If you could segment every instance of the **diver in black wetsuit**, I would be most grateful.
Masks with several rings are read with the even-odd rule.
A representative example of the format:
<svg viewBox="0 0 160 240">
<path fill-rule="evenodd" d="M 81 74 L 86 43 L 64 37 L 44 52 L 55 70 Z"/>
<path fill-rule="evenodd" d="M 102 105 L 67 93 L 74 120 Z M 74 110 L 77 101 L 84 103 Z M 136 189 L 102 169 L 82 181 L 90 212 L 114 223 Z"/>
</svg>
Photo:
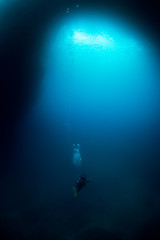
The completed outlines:
<svg viewBox="0 0 160 240">
<path fill-rule="evenodd" d="M 76 182 L 76 186 L 74 187 L 73 188 L 74 194 L 74 198 L 76 198 L 80 190 L 89 182 L 90 182 L 90 180 L 84 176 L 79 176 Z"/>
</svg>

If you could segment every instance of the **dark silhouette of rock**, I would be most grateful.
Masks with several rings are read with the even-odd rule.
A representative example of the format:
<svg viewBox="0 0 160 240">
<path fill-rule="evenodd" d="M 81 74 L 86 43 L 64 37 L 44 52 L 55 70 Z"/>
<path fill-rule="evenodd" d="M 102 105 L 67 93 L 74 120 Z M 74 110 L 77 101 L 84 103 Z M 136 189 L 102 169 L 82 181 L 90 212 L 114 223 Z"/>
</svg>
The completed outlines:
<svg viewBox="0 0 160 240">
<path fill-rule="evenodd" d="M 82 233 L 77 236 L 76 237 L 77 240 L 90 240 L 88 239 L 97 240 L 121 240 L 121 238 L 116 236 L 112 233 L 106 230 L 107 229 L 99 228 L 92 228 L 88 229 Z"/>
</svg>

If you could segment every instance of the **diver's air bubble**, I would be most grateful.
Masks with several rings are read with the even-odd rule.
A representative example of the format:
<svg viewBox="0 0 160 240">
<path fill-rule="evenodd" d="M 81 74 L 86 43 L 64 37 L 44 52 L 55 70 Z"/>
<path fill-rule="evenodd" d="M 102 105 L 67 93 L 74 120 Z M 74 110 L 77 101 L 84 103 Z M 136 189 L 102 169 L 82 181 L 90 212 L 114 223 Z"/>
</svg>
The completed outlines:
<svg viewBox="0 0 160 240">
<path fill-rule="evenodd" d="M 70 12 L 70 8 L 67 8 L 66 12 L 69 13 Z"/>
<path fill-rule="evenodd" d="M 73 163 L 76 167 L 80 167 L 81 165 L 82 160 L 80 152 L 80 144 L 73 144 Z"/>
</svg>

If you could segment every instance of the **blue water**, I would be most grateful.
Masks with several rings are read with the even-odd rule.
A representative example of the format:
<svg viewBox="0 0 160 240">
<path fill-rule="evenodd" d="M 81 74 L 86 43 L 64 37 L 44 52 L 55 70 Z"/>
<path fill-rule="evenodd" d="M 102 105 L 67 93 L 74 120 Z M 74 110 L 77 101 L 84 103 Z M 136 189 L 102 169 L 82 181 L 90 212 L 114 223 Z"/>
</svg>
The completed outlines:
<svg viewBox="0 0 160 240">
<path fill-rule="evenodd" d="M 150 220 L 160 214 L 159 201 L 160 192 L 159 177 L 159 150 L 158 143 L 159 121 L 159 78 L 157 64 L 152 45 L 141 35 L 129 26 L 122 22 L 92 14 L 88 16 L 84 15 L 67 16 L 56 26 L 49 30 L 44 43 L 42 55 L 45 72 L 38 90 L 38 96 L 28 113 L 22 118 L 18 127 L 19 134 L 15 152 L 19 168 L 20 182 L 18 175 L 14 195 L 11 191 L 13 206 L 5 212 L 3 218 L 10 219 L 9 227 L 20 233 L 17 239 L 64 239 L 68 240 L 91 239 L 141 239 L 139 231 Z M 78 176 L 84 173 L 92 180 L 79 194 L 76 200 L 73 200 L 73 193 L 72 189 Z M 73 164 L 73 144 L 80 144 L 80 150 L 82 163 L 78 167 Z"/>
<path fill-rule="evenodd" d="M 113 136 L 118 135 L 125 136 L 133 135 L 135 131 L 139 134 L 154 125 L 157 120 L 157 112 L 159 100 L 159 95 L 158 74 L 151 46 L 147 45 L 146 41 L 142 37 L 137 35 L 122 23 L 116 22 L 111 19 L 105 19 L 99 16 L 95 17 L 91 16 L 84 16 L 73 17 L 66 19 L 57 27 L 56 31 L 48 34 L 45 59 L 46 71 L 44 79 L 41 88 L 41 111 L 45 111 L 45 115 L 56 116 L 64 123 L 69 125 L 72 130 L 71 136 L 73 136 L 75 131 L 80 131 L 80 134 L 87 135 L 94 134 L 95 139 L 97 135 Z"/>
</svg>

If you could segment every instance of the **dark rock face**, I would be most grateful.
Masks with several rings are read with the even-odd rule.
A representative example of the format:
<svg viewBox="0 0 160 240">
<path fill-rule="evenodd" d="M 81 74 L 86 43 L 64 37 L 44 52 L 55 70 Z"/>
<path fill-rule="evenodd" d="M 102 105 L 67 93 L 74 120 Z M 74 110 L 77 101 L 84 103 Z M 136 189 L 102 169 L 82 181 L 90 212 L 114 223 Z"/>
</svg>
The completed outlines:
<svg viewBox="0 0 160 240">
<path fill-rule="evenodd" d="M 158 217 L 150 220 L 141 228 L 139 230 L 137 234 L 137 238 L 135 239 L 140 240 L 144 240 L 142 239 L 149 240 L 153 239 L 157 240 L 160 239 L 160 231 L 159 227 L 160 223 L 159 216 Z"/>
<path fill-rule="evenodd" d="M 86 240 L 90 239 L 95 240 L 120 240 L 122 239 L 116 236 L 104 229 L 98 228 L 92 228 L 90 229 L 89 229 L 83 232 L 83 233 L 76 237 L 77 240 Z"/>
</svg>

